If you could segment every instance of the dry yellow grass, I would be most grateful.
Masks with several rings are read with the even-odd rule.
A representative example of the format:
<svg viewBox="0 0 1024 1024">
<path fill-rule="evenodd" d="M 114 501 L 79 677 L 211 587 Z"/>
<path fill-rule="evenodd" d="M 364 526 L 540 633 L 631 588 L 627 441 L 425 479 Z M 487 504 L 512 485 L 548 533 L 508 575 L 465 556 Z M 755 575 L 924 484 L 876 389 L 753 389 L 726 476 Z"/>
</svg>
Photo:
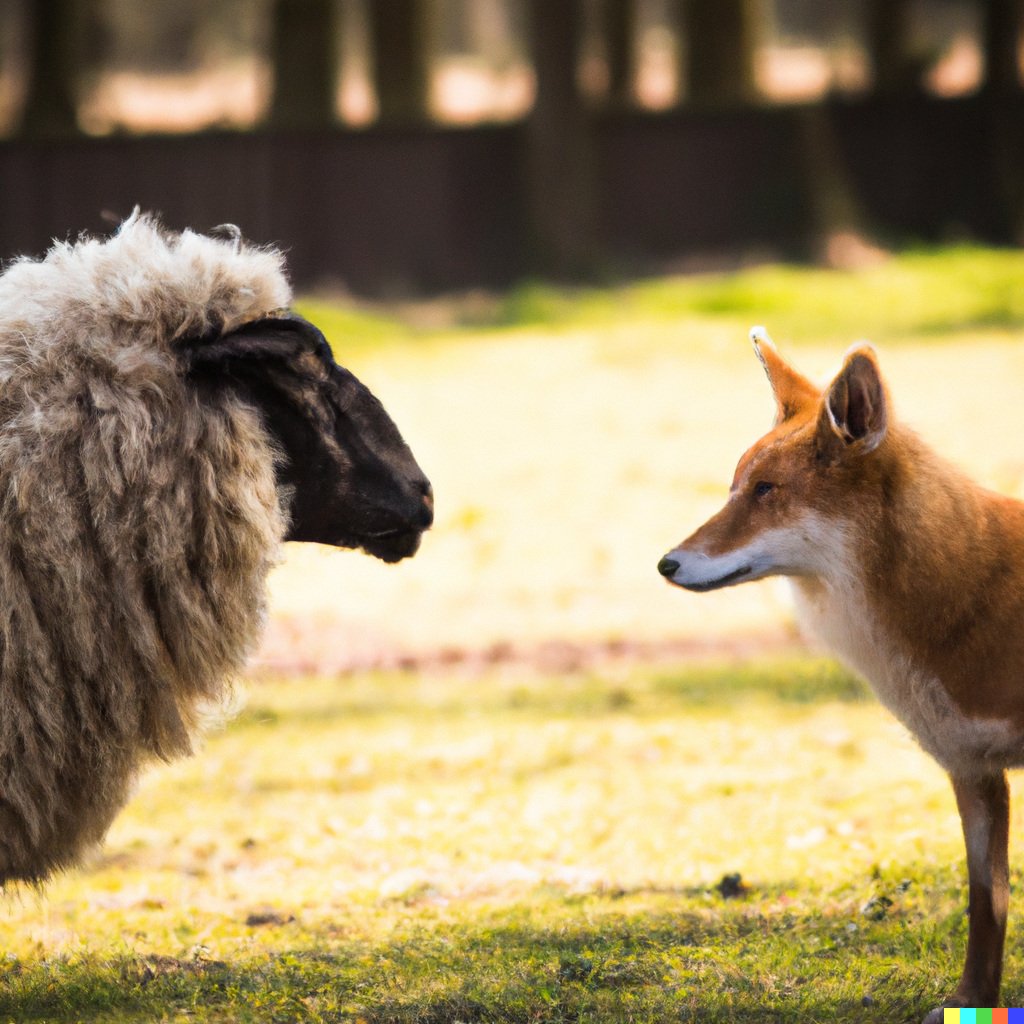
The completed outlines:
<svg viewBox="0 0 1024 1024">
<path fill-rule="evenodd" d="M 769 427 L 774 412 L 768 387 L 740 322 L 664 319 L 574 330 L 517 333 L 389 346 L 376 353 L 355 353 L 347 361 L 385 401 L 436 487 L 437 523 L 415 560 L 388 568 L 355 553 L 294 546 L 272 581 L 274 620 L 264 655 L 270 663 L 328 667 L 372 660 L 382 652 L 486 647 L 498 641 L 528 644 L 553 637 L 583 640 L 779 635 L 792 627 L 787 584 L 775 580 L 708 595 L 690 595 L 665 585 L 654 570 L 657 559 L 723 503 L 738 455 Z M 1024 476 L 1024 450 L 1019 433 L 1020 396 L 1024 395 L 1024 347 L 1016 334 L 993 332 L 890 341 L 880 351 L 898 410 L 938 448 L 992 486 L 1016 494 Z M 794 346 L 777 337 L 783 351 L 814 376 L 838 366 L 845 345 Z"/>
<path fill-rule="evenodd" d="M 259 948 L 303 944 L 329 928 L 383 939 L 394 926 L 394 911 L 410 905 L 429 915 L 449 905 L 480 908 L 509 903 L 542 886 L 569 893 L 663 890 L 685 892 L 738 870 L 760 890 L 796 885 L 827 890 L 853 883 L 855 901 L 870 892 L 872 869 L 916 863 L 946 865 L 962 856 L 955 805 L 943 774 L 874 703 L 820 703 L 800 707 L 756 696 L 704 709 L 678 697 L 657 675 L 632 673 L 627 679 L 543 678 L 508 670 L 484 676 L 397 675 L 262 683 L 249 690 L 247 711 L 195 759 L 148 772 L 95 863 L 48 886 L 43 896 L 25 894 L 9 902 L 0 925 L 1 948 L 23 957 L 103 950 L 226 958 Z M 250 914 L 270 910 L 286 922 L 281 928 L 246 926 Z"/>
</svg>

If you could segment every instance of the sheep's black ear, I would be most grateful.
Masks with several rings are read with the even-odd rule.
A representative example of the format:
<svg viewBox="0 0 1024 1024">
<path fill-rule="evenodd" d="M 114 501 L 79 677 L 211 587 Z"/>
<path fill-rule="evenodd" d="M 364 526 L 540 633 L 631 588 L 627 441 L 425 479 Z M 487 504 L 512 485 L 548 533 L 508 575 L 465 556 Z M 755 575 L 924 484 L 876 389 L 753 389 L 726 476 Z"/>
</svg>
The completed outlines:
<svg viewBox="0 0 1024 1024">
<path fill-rule="evenodd" d="M 292 312 L 251 321 L 226 334 L 207 335 L 196 339 L 178 342 L 178 349 L 181 357 L 190 370 L 212 369 L 216 366 L 241 360 L 292 359 L 308 352 L 325 359 L 330 363 L 334 362 L 330 347 L 320 330 L 304 318 Z"/>
</svg>

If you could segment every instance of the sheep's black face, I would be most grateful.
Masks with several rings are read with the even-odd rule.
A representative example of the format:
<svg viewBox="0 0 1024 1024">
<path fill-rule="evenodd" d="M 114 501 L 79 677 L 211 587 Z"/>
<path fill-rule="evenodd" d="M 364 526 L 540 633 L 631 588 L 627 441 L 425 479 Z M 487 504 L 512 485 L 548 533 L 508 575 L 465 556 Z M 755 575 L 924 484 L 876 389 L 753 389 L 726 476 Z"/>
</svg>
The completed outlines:
<svg viewBox="0 0 1024 1024">
<path fill-rule="evenodd" d="M 329 377 L 316 388 L 317 411 L 294 402 L 276 410 L 278 414 L 268 425 L 290 457 L 278 470 L 281 484 L 294 489 L 291 525 L 287 539 L 361 548 L 384 561 L 394 562 L 416 553 L 421 535 L 433 522 L 433 499 L 431 487 L 384 408 L 371 392 L 346 370 L 332 364 Z"/>
<path fill-rule="evenodd" d="M 289 498 L 291 523 L 286 539 L 361 549 L 387 562 L 396 562 L 417 552 L 422 534 L 433 522 L 432 488 L 383 406 L 351 373 L 337 365 L 321 332 L 300 317 L 290 315 L 253 322 L 226 336 L 189 345 L 190 375 L 199 386 L 230 387 L 255 406 L 284 455 L 277 468 L 279 485 Z"/>
</svg>

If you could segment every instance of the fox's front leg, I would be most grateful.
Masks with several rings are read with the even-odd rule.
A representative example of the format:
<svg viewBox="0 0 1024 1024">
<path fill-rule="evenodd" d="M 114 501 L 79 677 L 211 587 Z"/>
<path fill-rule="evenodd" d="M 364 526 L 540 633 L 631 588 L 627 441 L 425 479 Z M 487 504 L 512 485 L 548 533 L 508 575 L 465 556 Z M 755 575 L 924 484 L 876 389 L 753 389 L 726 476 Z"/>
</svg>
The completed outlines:
<svg viewBox="0 0 1024 1024">
<path fill-rule="evenodd" d="M 965 965 L 957 989 L 946 1005 L 956 1007 L 998 1007 L 1009 892 L 1008 865 L 1009 792 L 1006 774 L 1002 773 L 973 779 L 952 779 L 966 843 L 969 883 L 969 932 Z M 928 1015 L 924 1024 L 941 1024 L 943 1016 L 941 1008 Z"/>
</svg>

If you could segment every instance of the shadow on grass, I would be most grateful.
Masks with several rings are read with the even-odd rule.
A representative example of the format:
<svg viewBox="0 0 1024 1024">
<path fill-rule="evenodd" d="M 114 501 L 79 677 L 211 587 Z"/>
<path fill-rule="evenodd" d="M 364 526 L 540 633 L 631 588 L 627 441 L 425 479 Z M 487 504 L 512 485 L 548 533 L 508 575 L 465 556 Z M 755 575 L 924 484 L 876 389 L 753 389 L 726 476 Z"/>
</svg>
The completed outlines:
<svg viewBox="0 0 1024 1024">
<path fill-rule="evenodd" d="M 676 672 L 659 675 L 655 680 L 655 688 L 685 708 L 708 706 L 728 706 L 748 697 L 759 696 L 790 704 L 807 704 L 830 701 L 855 702 L 874 700 L 868 685 L 834 661 L 822 658 L 814 659 L 804 658 L 797 660 L 763 660 L 755 662 L 714 666 L 688 666 Z"/>
<path fill-rule="evenodd" d="M 863 887 L 825 894 L 797 887 L 754 893 L 747 900 L 725 901 L 708 891 L 577 896 L 541 889 L 503 908 L 425 903 L 404 908 L 380 940 L 344 938 L 344 922 L 303 931 L 300 948 L 222 961 L 190 961 L 156 957 L 82 955 L 58 960 L 8 963 L 0 973 L 0 1017 L 10 1021 L 333 1021 L 373 1024 L 447 1024 L 483 1022 L 653 1021 L 755 1022 L 858 1021 L 918 1021 L 954 983 L 965 935 L 961 885 L 949 870 L 896 881 L 875 877 L 864 884 L 889 897 L 865 903 Z M 1024 997 L 1024 963 L 1012 952 L 1007 965 L 1009 999 Z"/>
<path fill-rule="evenodd" d="M 720 711 L 759 699 L 787 705 L 806 705 L 836 701 L 848 703 L 875 700 L 868 685 L 831 659 L 807 657 L 765 657 L 745 662 L 691 663 L 672 668 L 636 668 L 627 681 L 605 678 L 599 671 L 565 675 L 537 675 L 510 687 L 481 685 L 472 678 L 439 681 L 427 699 L 420 694 L 417 676 L 399 672 L 372 672 L 340 678 L 328 698 L 296 709 L 267 707 L 259 701 L 259 682 L 253 688 L 252 703 L 226 725 L 228 731 L 325 724 L 411 713 L 444 718 L 476 713 L 549 716 L 626 715 L 661 715 L 706 709 Z"/>
</svg>

